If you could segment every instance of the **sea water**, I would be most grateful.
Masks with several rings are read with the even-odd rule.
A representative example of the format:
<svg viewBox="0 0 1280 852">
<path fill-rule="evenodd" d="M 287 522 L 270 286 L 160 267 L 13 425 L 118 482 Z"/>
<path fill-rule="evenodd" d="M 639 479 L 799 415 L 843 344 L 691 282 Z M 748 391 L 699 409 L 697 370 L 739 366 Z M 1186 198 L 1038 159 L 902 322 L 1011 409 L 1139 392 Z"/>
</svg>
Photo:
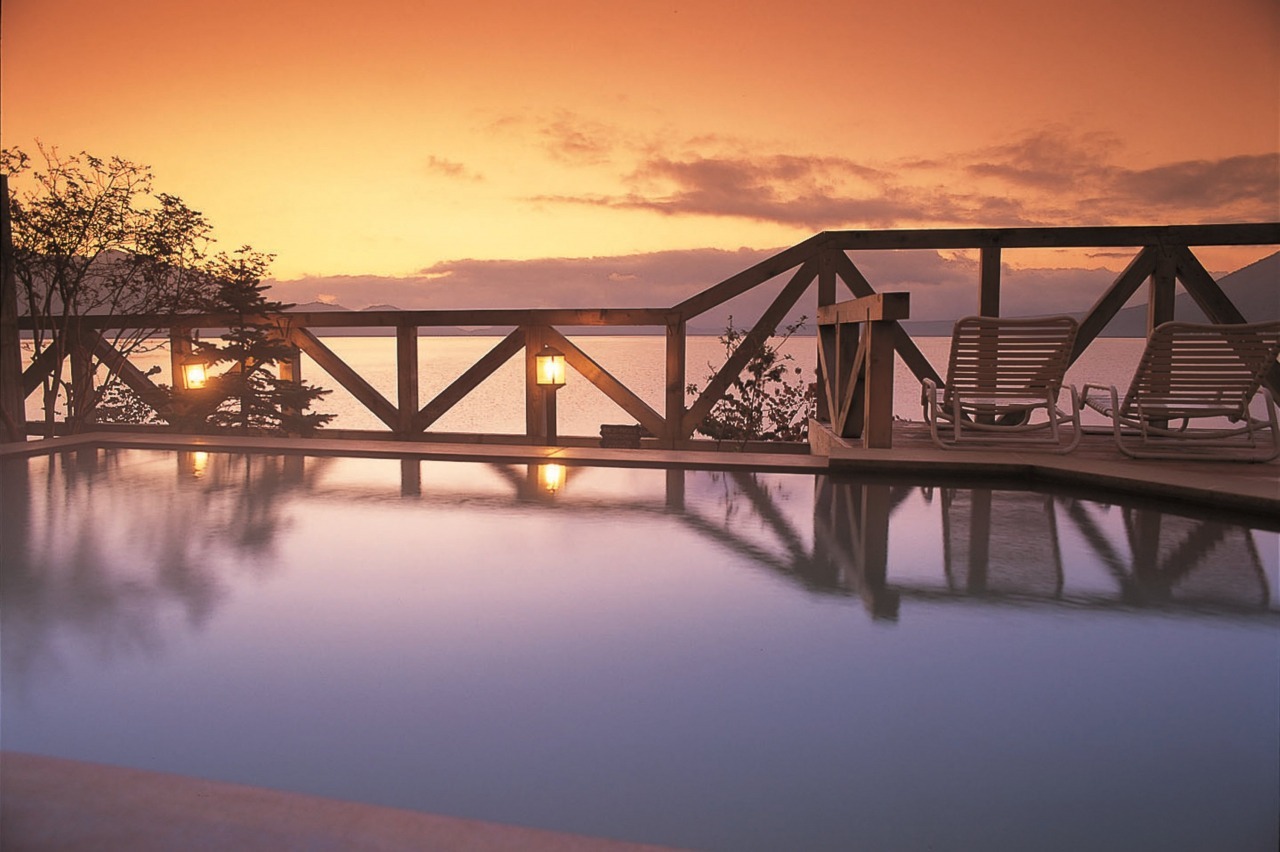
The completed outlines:
<svg viewBox="0 0 1280 852">
<path fill-rule="evenodd" d="M 517 354 L 430 427 L 429 431 L 521 434 L 525 432 L 523 359 Z M 662 416 L 665 408 L 665 339 L 660 336 L 571 335 L 573 342 Z M 502 339 L 484 336 L 433 336 L 423 333 L 419 339 L 419 405 L 425 405 Z M 566 386 L 557 392 L 558 428 L 561 435 L 598 436 L 601 423 L 633 423 L 635 419 L 571 368 Z M 321 340 L 392 404 L 397 402 L 395 339 L 387 336 L 327 336 Z M 1068 383 L 1127 386 L 1142 350 L 1142 339 L 1102 338 L 1095 340 L 1068 372 Z M 390 429 L 310 359 L 304 355 L 301 374 L 307 382 L 331 390 L 312 410 L 336 415 L 329 428 L 386 430 Z M 709 375 L 723 364 L 727 356 L 720 339 L 710 336 L 692 336 L 688 339 L 685 384 L 705 385 Z M 900 359 L 895 359 L 894 415 L 905 420 L 922 420 L 921 384 Z M 778 346 L 789 359 L 789 382 L 814 382 L 817 359 L 815 337 L 793 337 Z M 915 343 L 941 376 L 945 374 L 950 338 L 918 338 Z M 159 342 L 155 350 L 132 358 L 139 369 L 161 368 L 153 381 L 170 383 L 168 351 Z M 27 398 L 28 418 L 41 419 L 39 393 Z M 1086 411 L 1085 423 L 1104 423 L 1098 415 Z"/>
</svg>

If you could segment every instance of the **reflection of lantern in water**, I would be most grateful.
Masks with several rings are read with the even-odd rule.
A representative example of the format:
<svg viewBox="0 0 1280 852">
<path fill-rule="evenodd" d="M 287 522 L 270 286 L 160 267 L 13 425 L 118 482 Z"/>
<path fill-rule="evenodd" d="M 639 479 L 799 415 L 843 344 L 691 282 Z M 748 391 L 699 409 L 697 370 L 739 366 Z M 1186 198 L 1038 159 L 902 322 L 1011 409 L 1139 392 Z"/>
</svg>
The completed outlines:
<svg viewBox="0 0 1280 852">
<path fill-rule="evenodd" d="M 563 487 L 567 476 L 567 471 L 564 465 L 555 463 L 538 465 L 538 474 L 539 486 L 549 494 L 554 495 Z"/>
<path fill-rule="evenodd" d="M 179 471 L 181 475 L 194 478 L 200 478 L 206 473 L 209 462 L 209 453 L 205 451 L 179 451 L 177 455 Z"/>
</svg>

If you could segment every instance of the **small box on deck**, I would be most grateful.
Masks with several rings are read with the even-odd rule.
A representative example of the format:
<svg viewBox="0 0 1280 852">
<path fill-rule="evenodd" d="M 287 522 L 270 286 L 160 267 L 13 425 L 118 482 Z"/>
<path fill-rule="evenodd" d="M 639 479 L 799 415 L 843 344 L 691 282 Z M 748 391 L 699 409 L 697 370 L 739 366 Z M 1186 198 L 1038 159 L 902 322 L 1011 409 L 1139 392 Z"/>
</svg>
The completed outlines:
<svg viewBox="0 0 1280 852">
<path fill-rule="evenodd" d="M 605 448 L 629 448 L 638 449 L 641 445 L 641 438 L 648 432 L 640 425 L 601 424 L 600 429 L 601 440 L 600 447 Z"/>
</svg>

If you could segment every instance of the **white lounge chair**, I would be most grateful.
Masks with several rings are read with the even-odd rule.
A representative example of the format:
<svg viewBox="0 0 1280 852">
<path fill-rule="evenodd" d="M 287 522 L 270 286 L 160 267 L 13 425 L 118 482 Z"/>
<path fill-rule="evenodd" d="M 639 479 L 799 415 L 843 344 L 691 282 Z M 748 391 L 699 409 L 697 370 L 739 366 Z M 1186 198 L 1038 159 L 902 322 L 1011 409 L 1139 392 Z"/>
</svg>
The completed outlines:
<svg viewBox="0 0 1280 852">
<path fill-rule="evenodd" d="M 1199 454 L 1208 457 L 1246 461 L 1267 461 L 1280 456 L 1280 438 L 1275 399 L 1262 383 L 1280 353 L 1280 322 L 1245 324 L 1203 324 L 1168 321 L 1152 331 L 1130 386 L 1122 400 L 1115 386 L 1086 385 L 1082 391 L 1086 405 L 1110 418 L 1118 448 L 1133 458 L 1182 458 Z M 1251 413 L 1251 405 L 1261 389 L 1266 419 Z M 1190 428 L 1192 419 L 1218 419 L 1199 428 Z"/>
<path fill-rule="evenodd" d="M 967 317 L 958 320 L 954 326 L 945 386 L 939 387 L 927 378 L 924 383 L 922 400 L 925 418 L 935 444 L 947 449 L 969 444 L 992 446 L 1029 445 L 1057 453 L 1069 452 L 1078 445 L 1081 434 L 1079 420 L 1080 405 L 1077 391 L 1068 385 L 1070 410 L 1059 409 L 1058 400 L 1079 324 L 1069 316 L 1026 318 Z M 1044 419 L 1034 416 L 1039 409 L 1044 411 Z M 1073 428 L 1064 434 L 1067 423 Z"/>
</svg>

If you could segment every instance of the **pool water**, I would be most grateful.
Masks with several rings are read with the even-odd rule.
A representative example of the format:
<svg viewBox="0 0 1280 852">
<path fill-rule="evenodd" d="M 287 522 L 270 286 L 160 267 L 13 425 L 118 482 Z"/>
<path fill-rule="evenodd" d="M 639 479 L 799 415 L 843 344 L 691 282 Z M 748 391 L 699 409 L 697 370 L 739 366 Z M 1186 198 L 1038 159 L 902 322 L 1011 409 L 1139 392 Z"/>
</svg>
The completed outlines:
<svg viewBox="0 0 1280 852">
<path fill-rule="evenodd" d="M 520 825 L 703 849 L 1275 848 L 1280 811 L 1280 541 L 1274 528 L 1152 505 L 968 486 L 920 486 L 842 476 L 570 467 L 128 450 L 92 450 L 0 463 L 0 745 L 6 748 Z"/>
</svg>

